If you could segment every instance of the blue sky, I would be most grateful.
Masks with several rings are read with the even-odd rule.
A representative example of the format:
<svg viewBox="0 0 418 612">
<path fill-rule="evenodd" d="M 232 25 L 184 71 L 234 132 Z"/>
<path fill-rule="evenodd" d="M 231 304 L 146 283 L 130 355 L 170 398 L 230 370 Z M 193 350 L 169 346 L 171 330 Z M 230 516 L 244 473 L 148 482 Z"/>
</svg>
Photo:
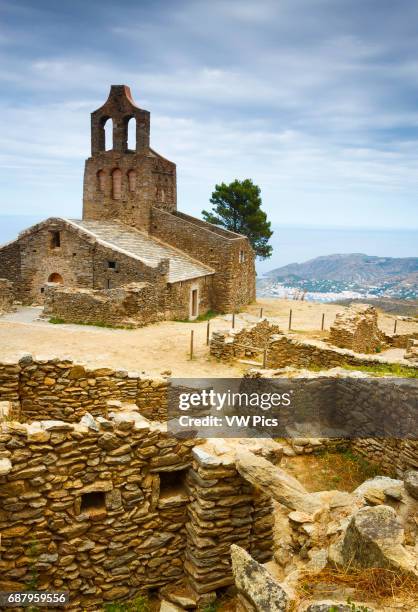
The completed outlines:
<svg viewBox="0 0 418 612">
<path fill-rule="evenodd" d="M 275 224 L 417 228 L 418 164 L 418 2 L 411 0 L 164 0 L 99 0 L 0 0 L 0 214 L 80 216 L 83 162 L 89 154 L 89 114 L 106 100 L 110 83 L 128 84 L 138 105 L 151 111 L 151 140 L 153 148 L 177 163 L 179 208 L 199 216 L 216 182 L 250 177 L 261 186 L 265 210 Z"/>
</svg>

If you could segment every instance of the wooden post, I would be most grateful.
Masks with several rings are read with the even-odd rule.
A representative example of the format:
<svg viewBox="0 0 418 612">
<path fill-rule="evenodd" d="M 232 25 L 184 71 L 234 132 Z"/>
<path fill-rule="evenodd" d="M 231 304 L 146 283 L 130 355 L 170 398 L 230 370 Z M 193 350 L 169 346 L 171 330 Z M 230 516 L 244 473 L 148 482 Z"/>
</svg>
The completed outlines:
<svg viewBox="0 0 418 612">
<path fill-rule="evenodd" d="M 263 369 L 267 368 L 266 367 L 267 357 L 267 349 L 264 349 L 263 356 Z"/>
<path fill-rule="evenodd" d="M 397 319 L 395 319 L 394 326 L 394 332 L 392 333 L 396 334 L 397 328 Z"/>
<path fill-rule="evenodd" d="M 263 313 L 263 307 L 261 307 L 260 310 L 260 319 L 262 319 Z"/>
<path fill-rule="evenodd" d="M 325 313 L 323 313 L 322 316 L 321 331 L 325 330 L 324 329 L 324 325 Z"/>
<path fill-rule="evenodd" d="M 190 360 L 194 359 L 193 358 L 194 338 L 194 330 L 191 330 L 190 343 Z"/>
<path fill-rule="evenodd" d="M 208 321 L 207 324 L 206 342 L 206 345 L 209 345 L 210 333 L 210 321 Z"/>
<path fill-rule="evenodd" d="M 233 312 L 232 315 L 232 329 L 236 328 L 235 327 L 235 312 Z"/>
<path fill-rule="evenodd" d="M 289 316 L 289 320 L 288 329 L 291 330 L 292 320 L 292 309 L 290 309 Z"/>
</svg>

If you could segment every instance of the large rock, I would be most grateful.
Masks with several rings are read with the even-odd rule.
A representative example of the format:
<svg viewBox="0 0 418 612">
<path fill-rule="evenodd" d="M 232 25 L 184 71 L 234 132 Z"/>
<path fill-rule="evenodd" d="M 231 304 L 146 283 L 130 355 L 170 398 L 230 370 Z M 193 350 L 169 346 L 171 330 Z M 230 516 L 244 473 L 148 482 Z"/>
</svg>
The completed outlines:
<svg viewBox="0 0 418 612">
<path fill-rule="evenodd" d="M 280 468 L 274 465 L 265 459 L 243 450 L 239 450 L 236 454 L 236 467 L 239 473 L 248 481 L 266 492 L 279 502 L 291 510 L 299 511 L 314 515 L 322 511 L 325 506 L 317 497 L 307 492 L 300 482 Z"/>
<path fill-rule="evenodd" d="M 341 548 L 342 557 L 344 564 L 350 564 L 356 567 L 383 567 L 400 571 L 417 576 L 416 567 L 416 559 L 403 547 L 404 531 L 395 511 L 392 507 L 384 505 L 370 507 L 365 507 L 357 511 L 353 516 L 347 528 Z"/>
<path fill-rule="evenodd" d="M 404 480 L 405 487 L 408 492 L 414 499 L 418 500 L 418 470 L 411 470 L 406 473 Z"/>
<path fill-rule="evenodd" d="M 256 561 L 243 549 L 236 545 L 231 545 L 231 551 L 232 567 L 236 586 L 238 590 L 251 604 L 257 612 L 283 612 L 289 609 L 289 605 L 290 601 L 287 593 L 265 568 Z"/>
</svg>

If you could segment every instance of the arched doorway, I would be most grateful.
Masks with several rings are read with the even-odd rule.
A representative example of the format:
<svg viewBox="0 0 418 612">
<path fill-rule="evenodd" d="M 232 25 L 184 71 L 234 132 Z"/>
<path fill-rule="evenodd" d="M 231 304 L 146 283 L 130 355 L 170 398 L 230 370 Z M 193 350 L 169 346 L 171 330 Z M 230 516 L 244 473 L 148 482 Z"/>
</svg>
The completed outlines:
<svg viewBox="0 0 418 612">
<path fill-rule="evenodd" d="M 63 284 L 63 277 L 58 273 L 55 272 L 51 274 L 50 275 L 48 278 L 48 282 L 52 283 L 56 283 Z"/>
</svg>

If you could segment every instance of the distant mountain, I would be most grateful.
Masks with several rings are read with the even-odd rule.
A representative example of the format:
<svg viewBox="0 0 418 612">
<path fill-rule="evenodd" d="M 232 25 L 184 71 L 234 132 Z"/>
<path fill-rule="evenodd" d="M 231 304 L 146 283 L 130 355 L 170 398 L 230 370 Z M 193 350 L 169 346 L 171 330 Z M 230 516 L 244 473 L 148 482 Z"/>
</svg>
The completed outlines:
<svg viewBox="0 0 418 612">
<path fill-rule="evenodd" d="M 293 263 L 273 270 L 267 273 L 261 281 L 260 288 L 272 288 L 276 285 L 283 285 L 310 292 L 337 293 L 344 291 L 356 292 L 377 296 L 396 297 L 402 299 L 418 298 L 418 257 L 398 258 L 371 256 L 359 253 L 337 254 L 318 257 L 302 263 Z"/>
</svg>

